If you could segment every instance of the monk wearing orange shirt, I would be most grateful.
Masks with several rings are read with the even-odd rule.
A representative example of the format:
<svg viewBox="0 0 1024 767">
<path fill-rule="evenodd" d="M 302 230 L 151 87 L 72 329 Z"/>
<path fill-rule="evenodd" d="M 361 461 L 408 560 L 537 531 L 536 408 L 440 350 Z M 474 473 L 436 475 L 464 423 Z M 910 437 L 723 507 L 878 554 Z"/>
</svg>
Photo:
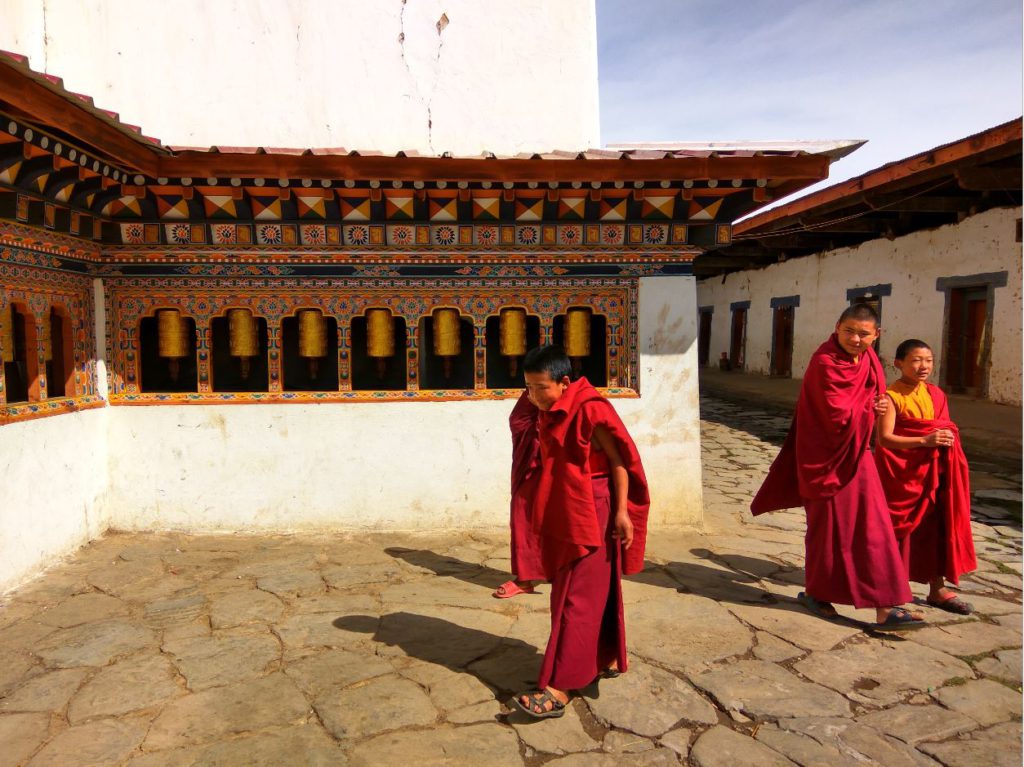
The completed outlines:
<svg viewBox="0 0 1024 767">
<path fill-rule="evenodd" d="M 872 346 L 879 333 L 878 316 L 870 306 L 856 303 L 841 314 L 832 336 L 813 354 L 805 373 L 792 425 L 783 447 L 751 505 L 754 515 L 774 510 L 804 506 L 807 517 L 805 544 L 805 590 L 797 598 L 811 611 L 827 620 L 839 619 L 833 603 L 876 609 L 876 629 L 899 630 L 924 626 L 921 617 L 898 606 L 911 599 L 884 494 L 870 449 L 876 415 L 887 409 L 884 372 Z"/>
<path fill-rule="evenodd" d="M 584 377 L 573 382 L 570 360 L 559 347 L 545 346 L 532 350 L 523 361 L 528 396 L 537 408 L 541 464 L 533 511 L 534 528 L 540 533 L 542 563 L 546 579 L 551 581 L 551 628 L 536 691 L 516 696 L 509 703 L 534 718 L 562 717 L 571 692 L 588 685 L 598 676 L 613 676 L 627 670 L 621 576 L 642 571 L 649 504 L 648 487 L 637 449 L 611 404 Z"/>
<path fill-rule="evenodd" d="M 893 525 L 908 580 L 929 584 L 928 604 L 953 613 L 965 615 L 972 613 L 972 606 L 946 587 L 946 580 L 957 586 L 960 575 L 974 570 L 977 565 L 970 523 L 970 493 L 968 464 L 960 443 L 957 427 L 950 419 L 947 398 L 940 388 L 926 382 L 934 367 L 933 352 L 926 343 L 917 339 L 908 339 L 897 347 L 894 364 L 902 376 L 886 392 L 894 407 L 879 418 L 877 429 L 876 463 L 889 505 Z"/>
</svg>

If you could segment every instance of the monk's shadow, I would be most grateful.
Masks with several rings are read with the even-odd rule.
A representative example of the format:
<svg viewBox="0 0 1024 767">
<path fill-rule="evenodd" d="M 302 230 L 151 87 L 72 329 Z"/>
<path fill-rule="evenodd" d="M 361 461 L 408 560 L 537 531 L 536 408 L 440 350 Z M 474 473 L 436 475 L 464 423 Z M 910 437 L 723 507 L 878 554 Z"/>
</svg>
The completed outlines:
<svg viewBox="0 0 1024 767">
<path fill-rule="evenodd" d="M 379 617 L 368 615 L 351 615 L 339 617 L 332 622 L 335 627 L 344 631 L 372 634 L 374 641 L 394 650 L 382 648 L 381 655 L 402 655 L 425 662 L 442 666 L 454 672 L 473 676 L 494 692 L 497 699 L 504 701 L 512 694 L 535 687 L 542 656 L 536 647 L 524 641 L 461 625 L 440 618 L 408 612 L 392 612 Z"/>
<path fill-rule="evenodd" d="M 482 564 L 476 564 L 423 549 L 411 549 L 400 547 L 387 547 L 384 552 L 391 556 L 404 561 L 414 566 L 428 570 L 439 576 L 450 577 L 493 590 L 510 578 L 510 574 Z"/>
<path fill-rule="evenodd" d="M 793 585 L 794 581 L 777 580 L 773 574 L 786 570 L 786 566 L 772 561 L 737 555 L 716 555 L 705 549 L 692 549 L 691 553 L 700 558 L 716 563 L 720 567 L 709 567 L 698 562 L 674 561 L 663 564 L 646 561 L 643 573 L 624 577 L 626 581 L 661 587 L 723 601 L 739 604 L 770 606 L 778 605 L 789 606 L 797 604 L 794 599 L 766 591 L 762 582 Z M 509 578 L 508 573 L 427 550 L 390 547 L 385 550 L 388 554 L 443 577 L 450 577 L 489 589 L 495 588 Z"/>
<path fill-rule="evenodd" d="M 704 597 L 720 602 L 784 610 L 803 609 L 795 598 L 782 593 L 782 589 L 772 589 L 773 585 L 790 589 L 803 583 L 802 568 L 795 568 L 769 560 L 741 555 L 720 555 L 703 548 L 695 548 L 690 551 L 699 561 L 671 561 L 664 563 L 645 561 L 645 570 L 638 574 L 625 577 L 623 581 L 671 588 L 681 593 Z M 705 560 L 710 564 L 704 564 L 700 560 Z"/>
</svg>

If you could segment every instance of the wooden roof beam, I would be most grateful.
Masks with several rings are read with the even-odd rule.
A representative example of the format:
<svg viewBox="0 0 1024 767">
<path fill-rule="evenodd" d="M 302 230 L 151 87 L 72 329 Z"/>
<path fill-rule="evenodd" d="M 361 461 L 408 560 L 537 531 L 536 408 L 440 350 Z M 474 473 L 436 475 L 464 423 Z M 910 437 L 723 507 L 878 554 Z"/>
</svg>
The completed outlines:
<svg viewBox="0 0 1024 767">
<path fill-rule="evenodd" d="M 711 268 L 731 268 L 742 269 L 749 268 L 766 264 L 768 260 L 758 260 L 753 258 L 747 257 L 702 254 L 696 257 L 693 262 L 694 267 Z"/>
<path fill-rule="evenodd" d="M 131 139 L 116 128 L 106 123 L 68 99 L 63 97 L 26 77 L 12 67 L 0 62 L 0 101 L 10 104 L 30 117 L 35 124 L 53 126 L 84 143 L 97 152 L 146 174 L 158 176 L 157 154 L 151 149 Z"/>
<path fill-rule="evenodd" d="M 842 233 L 855 233 L 874 234 L 884 232 L 886 224 L 885 220 L 878 217 L 878 213 L 873 215 L 834 221 L 816 221 L 806 218 L 798 218 L 800 225 L 808 228 L 808 231 L 817 232 Z"/>
<path fill-rule="evenodd" d="M 1020 193 L 1022 186 L 1022 170 L 1020 165 L 1009 167 L 969 167 L 956 170 L 956 176 L 959 187 L 966 191 L 992 192 L 1003 191 Z"/>
<path fill-rule="evenodd" d="M 915 197 L 908 197 L 904 195 L 864 195 L 864 203 L 873 209 L 893 212 L 922 213 L 954 213 L 968 210 L 978 202 L 971 197 L 937 196 L 922 194 Z"/>
<path fill-rule="evenodd" d="M 515 182 L 577 181 L 581 182 L 726 179 L 781 179 L 800 188 L 827 177 L 829 162 L 825 156 L 690 158 L 627 161 L 623 160 L 564 160 L 480 159 L 416 157 L 286 155 L 200 152 L 186 151 L 172 157 L 157 157 L 155 175 L 170 178 L 240 177 L 301 179 L 364 180 L 368 179 L 414 181 L 452 180 Z"/>
</svg>

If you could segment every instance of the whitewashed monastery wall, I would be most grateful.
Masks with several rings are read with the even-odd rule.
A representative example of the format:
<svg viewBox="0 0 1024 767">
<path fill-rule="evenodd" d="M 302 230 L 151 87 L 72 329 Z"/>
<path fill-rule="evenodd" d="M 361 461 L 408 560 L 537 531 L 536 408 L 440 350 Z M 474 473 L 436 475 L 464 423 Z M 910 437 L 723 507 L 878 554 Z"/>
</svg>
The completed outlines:
<svg viewBox="0 0 1024 767">
<path fill-rule="evenodd" d="M 481 401 L 203 406 L 120 407 L 108 408 L 110 456 L 106 505 L 112 525 L 118 529 L 208 531 L 372 529 L 459 529 L 506 526 L 508 518 L 511 443 L 507 420 L 514 401 Z M 652 486 L 652 525 L 699 525 L 701 517 L 700 468 L 694 313 L 694 279 L 690 277 L 642 278 L 640 290 L 641 398 L 613 400 L 636 439 Z"/>
<path fill-rule="evenodd" d="M 716 365 L 721 352 L 729 350 L 732 302 L 751 301 L 747 320 L 746 371 L 768 375 L 770 371 L 772 328 L 771 298 L 798 295 L 801 301 L 795 311 L 793 377 L 802 377 L 811 354 L 833 330 L 837 316 L 848 303 L 846 290 L 881 284 L 891 284 L 891 295 L 882 298 L 882 334 L 879 351 L 889 373 L 893 375 L 890 363 L 897 344 L 905 338 L 917 337 L 931 344 L 936 356 L 936 380 L 941 364 L 945 293 L 936 289 L 936 279 L 1007 271 L 1007 286 L 994 288 L 990 367 L 988 373 L 988 398 L 999 403 L 1021 405 L 1022 295 L 1021 246 L 1016 240 L 1016 221 L 1021 218 L 1021 208 L 997 208 L 972 216 L 959 223 L 907 235 L 893 240 L 875 239 L 853 248 L 844 248 L 817 255 L 794 259 L 757 270 L 748 270 L 698 282 L 697 305 L 714 307 L 709 364 Z"/>
<path fill-rule="evenodd" d="M 32 68 L 64 78 L 67 89 L 93 96 L 98 106 L 119 111 L 123 120 L 170 145 L 202 146 L 339 147 L 387 152 L 412 149 L 423 153 L 477 155 L 486 150 L 500 154 L 599 147 L 598 83 L 595 4 L 587 0 L 215 0 L 0 0 L 0 48 L 29 56 Z"/>
</svg>

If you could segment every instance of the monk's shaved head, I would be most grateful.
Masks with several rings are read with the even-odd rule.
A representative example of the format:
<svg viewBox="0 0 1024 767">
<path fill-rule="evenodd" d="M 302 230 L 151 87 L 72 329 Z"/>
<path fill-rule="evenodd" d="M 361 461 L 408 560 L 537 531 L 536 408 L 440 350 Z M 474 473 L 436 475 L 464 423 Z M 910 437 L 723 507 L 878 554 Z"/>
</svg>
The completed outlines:
<svg viewBox="0 0 1024 767">
<path fill-rule="evenodd" d="M 880 319 L 875 309 L 869 305 L 864 303 L 855 303 L 843 311 L 838 320 L 837 325 L 842 323 L 847 320 L 864 321 L 869 321 L 874 323 L 877 327 L 880 323 Z"/>
</svg>

